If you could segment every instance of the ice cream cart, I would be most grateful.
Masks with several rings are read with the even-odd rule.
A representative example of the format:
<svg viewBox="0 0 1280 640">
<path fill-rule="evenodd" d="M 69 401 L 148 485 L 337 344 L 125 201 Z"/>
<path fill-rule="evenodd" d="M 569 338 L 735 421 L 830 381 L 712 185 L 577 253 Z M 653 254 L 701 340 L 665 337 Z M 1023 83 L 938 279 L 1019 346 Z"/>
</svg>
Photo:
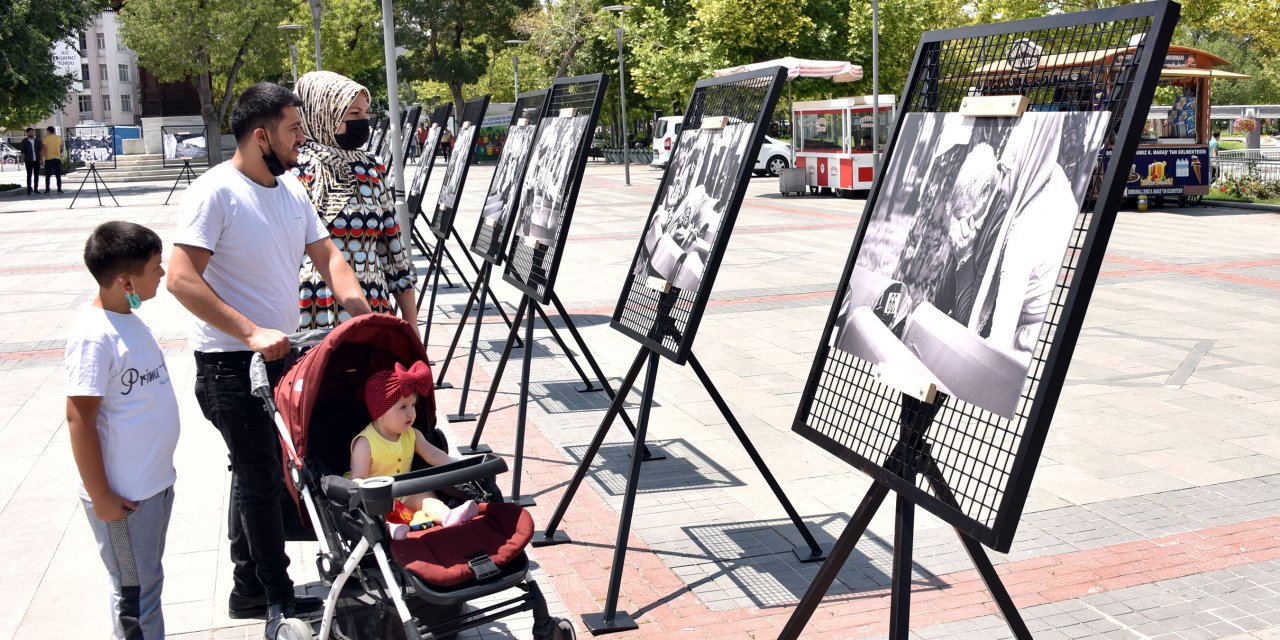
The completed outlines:
<svg viewBox="0 0 1280 640">
<path fill-rule="evenodd" d="M 872 104 L 872 95 L 828 100 L 794 102 L 792 111 L 793 143 L 795 150 L 795 167 L 805 169 L 807 185 L 811 192 L 832 192 L 841 196 L 848 192 L 871 189 L 874 174 L 873 137 L 875 111 Z M 882 94 L 879 98 L 879 149 L 884 147 L 895 114 L 895 96 Z"/>
</svg>

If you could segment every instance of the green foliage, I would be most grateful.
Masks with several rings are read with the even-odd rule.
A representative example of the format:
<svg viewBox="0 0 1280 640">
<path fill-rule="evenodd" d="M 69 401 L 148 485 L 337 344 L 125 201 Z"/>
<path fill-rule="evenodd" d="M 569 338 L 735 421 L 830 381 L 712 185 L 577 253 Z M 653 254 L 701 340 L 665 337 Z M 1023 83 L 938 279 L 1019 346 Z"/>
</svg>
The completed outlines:
<svg viewBox="0 0 1280 640">
<path fill-rule="evenodd" d="M 381 4 L 378 0 L 324 0 L 321 27 L 322 68 L 360 81 L 378 79 L 374 84 L 382 84 L 382 92 L 385 96 L 385 68 Z M 310 6 L 305 2 L 298 2 L 289 15 L 289 22 L 305 28 L 291 32 L 288 40 L 298 48 L 298 76 L 315 70 L 314 53 L 314 35 Z M 287 68 L 289 61 L 287 51 L 284 62 Z"/>
<path fill-rule="evenodd" d="M 464 101 L 463 86 L 477 83 L 486 72 L 489 61 L 488 51 L 492 41 L 513 38 L 512 26 L 515 18 L 533 6 L 533 0 L 403 0 L 396 8 L 397 43 L 410 52 L 400 58 L 400 72 L 407 80 L 430 80 L 444 83 L 448 87 L 456 109 L 461 109 Z"/>
<path fill-rule="evenodd" d="M 0 129 L 18 129 L 46 118 L 64 104 L 73 78 L 56 73 L 52 57 L 53 44 L 64 39 L 74 39 L 76 33 L 85 28 L 91 17 L 105 7 L 105 0 L 0 0 L 0 47 L 4 51 L 0 58 Z"/>
<path fill-rule="evenodd" d="M 879 5 L 880 93 L 902 94 L 921 34 L 926 31 L 960 26 L 972 22 L 965 11 L 966 3 L 959 0 L 883 0 Z M 871 41 L 872 19 L 870 0 L 854 0 L 847 19 L 850 29 L 850 44 L 847 59 L 864 67 L 864 80 L 841 89 L 841 95 L 867 95 L 872 93 L 872 76 L 871 72 L 872 52 Z"/>
</svg>

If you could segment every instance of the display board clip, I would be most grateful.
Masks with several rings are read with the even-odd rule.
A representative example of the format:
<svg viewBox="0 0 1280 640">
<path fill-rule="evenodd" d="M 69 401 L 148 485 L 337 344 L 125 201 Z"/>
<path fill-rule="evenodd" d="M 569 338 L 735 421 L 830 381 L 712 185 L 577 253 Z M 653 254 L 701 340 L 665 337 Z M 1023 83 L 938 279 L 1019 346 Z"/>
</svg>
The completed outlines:
<svg viewBox="0 0 1280 640">
<path fill-rule="evenodd" d="M 649 288 L 664 294 L 670 293 L 672 287 L 671 283 L 661 278 L 654 276 L 648 276 L 644 282 L 645 286 Z"/>
<path fill-rule="evenodd" d="M 706 117 L 704 116 L 701 121 L 700 129 L 724 129 L 729 123 L 729 118 L 725 116 Z"/>
<path fill-rule="evenodd" d="M 559 117 L 573 117 L 577 115 L 577 108 L 573 107 L 565 107 L 560 109 L 559 113 Z"/>
<path fill-rule="evenodd" d="M 522 240 L 525 245 L 530 247 L 536 249 L 540 243 L 537 239 L 530 237 L 523 237 Z"/>
<path fill-rule="evenodd" d="M 959 114 L 965 117 L 1021 117 L 1030 104 L 1027 96 L 1017 95 L 1003 95 L 1001 96 L 972 96 L 963 98 L 959 110 Z"/>
<path fill-rule="evenodd" d="M 482 223 L 487 226 L 492 227 L 496 226 L 496 220 L 489 218 L 484 218 Z"/>
<path fill-rule="evenodd" d="M 516 120 L 516 126 L 527 126 L 529 123 L 529 119 L 523 117 Z"/>
<path fill-rule="evenodd" d="M 459 131 L 462 131 L 467 129 L 471 127 L 472 123 L 469 121 L 464 121 L 460 127 Z"/>
<path fill-rule="evenodd" d="M 937 384 L 901 367 L 896 367 L 888 363 L 881 363 L 874 368 L 873 377 L 877 382 L 913 397 L 927 404 L 931 404 L 935 401 L 937 393 Z"/>
</svg>

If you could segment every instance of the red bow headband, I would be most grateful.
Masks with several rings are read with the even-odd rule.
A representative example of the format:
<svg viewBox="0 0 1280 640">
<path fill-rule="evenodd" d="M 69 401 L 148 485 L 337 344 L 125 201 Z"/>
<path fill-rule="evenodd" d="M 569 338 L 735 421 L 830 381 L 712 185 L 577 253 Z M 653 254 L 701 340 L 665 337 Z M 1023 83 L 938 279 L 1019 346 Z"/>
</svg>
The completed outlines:
<svg viewBox="0 0 1280 640">
<path fill-rule="evenodd" d="M 402 364 L 396 362 L 394 369 L 378 371 L 368 378 L 365 388 L 365 402 L 372 420 L 376 420 L 384 414 L 400 400 L 415 393 L 422 397 L 432 393 L 434 385 L 430 368 L 425 362 L 418 361 L 406 370 Z"/>
</svg>

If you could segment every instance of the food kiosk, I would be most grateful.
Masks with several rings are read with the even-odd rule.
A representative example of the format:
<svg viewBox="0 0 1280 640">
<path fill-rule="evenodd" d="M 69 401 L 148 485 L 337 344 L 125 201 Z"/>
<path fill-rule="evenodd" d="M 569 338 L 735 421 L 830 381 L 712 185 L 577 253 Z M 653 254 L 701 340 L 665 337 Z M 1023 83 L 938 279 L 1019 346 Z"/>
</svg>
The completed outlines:
<svg viewBox="0 0 1280 640">
<path fill-rule="evenodd" d="M 1215 79 L 1242 79 L 1250 76 L 1219 69 L 1230 62 L 1204 50 L 1172 45 L 1168 48 L 1156 93 L 1156 102 L 1167 102 L 1168 106 L 1151 106 L 1140 144 L 1128 173 L 1125 196 L 1161 200 L 1175 197 L 1180 204 L 1197 203 L 1208 191 L 1212 181 L 1209 152 L 1209 114 L 1211 81 Z M 1089 76 L 1093 69 L 1116 68 L 1109 62 L 1116 57 L 1132 55 L 1134 47 L 1075 53 L 1071 55 L 1043 55 L 1032 69 L 1017 70 L 1007 61 L 989 63 L 978 70 L 995 76 L 994 80 L 974 89 L 975 94 L 1004 95 L 1034 91 L 1043 86 L 1054 87 L 1056 102 L 1077 102 L 1083 110 L 1097 103 L 1090 94 L 1094 83 Z M 1108 159 L 1111 152 L 1109 148 L 1102 152 Z"/>
<path fill-rule="evenodd" d="M 793 138 L 796 167 L 805 169 L 806 182 L 811 192 L 832 192 L 843 196 L 847 191 L 870 190 L 874 176 L 872 95 L 828 100 L 794 102 L 792 110 Z M 895 96 L 882 94 L 879 98 L 879 148 L 883 149 L 895 115 Z"/>
</svg>

